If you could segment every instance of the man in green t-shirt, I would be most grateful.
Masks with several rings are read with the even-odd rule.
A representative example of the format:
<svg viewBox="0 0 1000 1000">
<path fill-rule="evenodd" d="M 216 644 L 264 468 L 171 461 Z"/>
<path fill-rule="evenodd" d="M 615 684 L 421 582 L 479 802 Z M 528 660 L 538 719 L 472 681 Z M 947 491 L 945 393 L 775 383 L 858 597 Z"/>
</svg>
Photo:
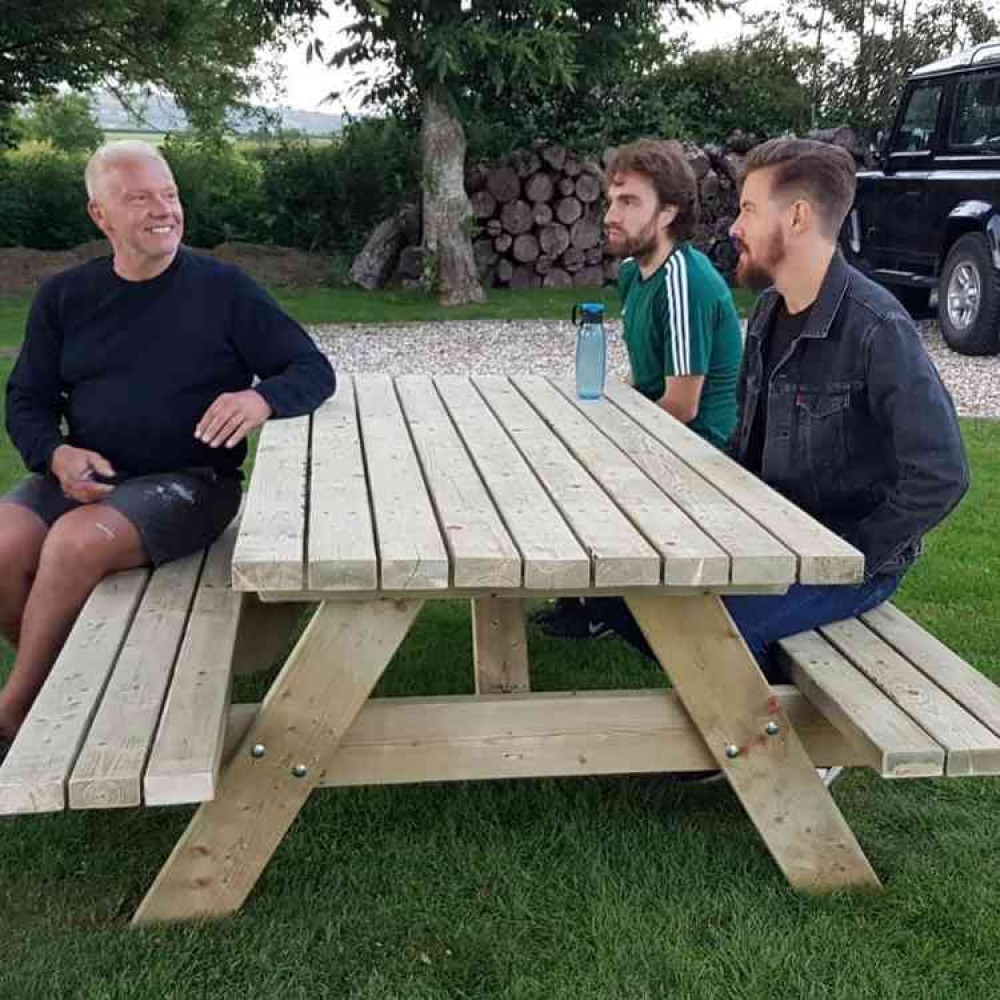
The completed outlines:
<svg viewBox="0 0 1000 1000">
<path fill-rule="evenodd" d="M 742 354 L 741 327 L 728 286 L 707 258 L 688 242 L 699 219 L 697 182 L 689 164 L 675 145 L 647 139 L 619 149 L 606 171 L 608 206 L 605 221 L 608 248 L 622 259 L 619 275 L 623 333 L 631 368 L 630 385 L 717 447 L 724 447 L 737 423 L 736 389 Z M 629 615 L 623 602 L 612 599 L 562 599 L 533 618 L 549 635 L 572 638 L 594 637 L 612 632 L 620 614 Z"/>
</svg>

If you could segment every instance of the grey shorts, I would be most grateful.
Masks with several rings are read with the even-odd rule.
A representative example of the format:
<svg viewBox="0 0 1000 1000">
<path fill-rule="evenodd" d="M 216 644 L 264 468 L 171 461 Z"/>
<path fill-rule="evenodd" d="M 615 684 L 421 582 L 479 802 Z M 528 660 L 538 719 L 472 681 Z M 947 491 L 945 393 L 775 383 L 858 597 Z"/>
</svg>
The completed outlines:
<svg viewBox="0 0 1000 1000">
<path fill-rule="evenodd" d="M 94 506 L 107 506 L 121 513 L 137 530 L 150 563 L 155 566 L 180 558 L 207 546 L 219 536 L 237 513 L 241 499 L 241 475 L 217 473 L 214 469 L 199 467 L 126 479 Z M 50 527 L 64 514 L 83 505 L 65 496 L 57 480 L 51 475 L 34 475 L 21 482 L 0 501 L 17 504 L 33 511 Z"/>
</svg>

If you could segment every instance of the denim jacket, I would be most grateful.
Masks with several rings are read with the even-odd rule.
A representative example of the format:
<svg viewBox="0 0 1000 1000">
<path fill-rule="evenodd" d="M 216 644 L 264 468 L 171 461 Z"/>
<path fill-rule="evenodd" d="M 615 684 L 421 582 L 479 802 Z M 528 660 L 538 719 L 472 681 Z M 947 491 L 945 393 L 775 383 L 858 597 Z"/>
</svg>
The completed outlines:
<svg viewBox="0 0 1000 1000">
<path fill-rule="evenodd" d="M 904 571 L 920 553 L 922 537 L 954 508 L 969 487 L 969 471 L 953 402 L 925 351 L 912 320 L 891 294 L 850 266 L 837 251 L 832 260 L 805 329 L 779 361 L 766 388 L 767 416 L 760 478 L 864 553 L 867 577 Z M 739 422 L 730 443 L 730 452 L 744 464 L 762 385 L 766 341 L 780 297 L 773 287 L 762 294 L 749 322 L 739 388 Z"/>
</svg>

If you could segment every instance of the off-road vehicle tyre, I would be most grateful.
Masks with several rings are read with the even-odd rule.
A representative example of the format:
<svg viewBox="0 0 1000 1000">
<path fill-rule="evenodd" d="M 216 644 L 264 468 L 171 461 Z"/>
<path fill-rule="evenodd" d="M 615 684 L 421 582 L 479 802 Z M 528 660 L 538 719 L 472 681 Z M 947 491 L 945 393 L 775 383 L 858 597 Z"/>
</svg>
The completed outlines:
<svg viewBox="0 0 1000 1000">
<path fill-rule="evenodd" d="M 939 284 L 938 319 L 942 335 L 947 344 L 956 352 L 967 355 L 984 355 L 1000 353 L 1000 275 L 994 265 L 986 238 L 981 233 L 967 233 L 956 242 L 947 256 Z"/>
</svg>

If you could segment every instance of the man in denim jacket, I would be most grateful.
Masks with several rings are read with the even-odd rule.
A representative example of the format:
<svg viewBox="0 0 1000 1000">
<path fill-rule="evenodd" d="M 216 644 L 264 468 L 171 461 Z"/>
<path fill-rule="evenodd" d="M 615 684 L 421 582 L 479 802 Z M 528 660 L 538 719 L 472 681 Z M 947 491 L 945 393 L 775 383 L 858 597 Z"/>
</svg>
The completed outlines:
<svg viewBox="0 0 1000 1000">
<path fill-rule="evenodd" d="M 920 340 L 912 319 L 891 294 L 848 265 L 837 249 L 837 235 L 854 199 L 855 167 L 849 152 L 811 140 L 779 139 L 757 146 L 749 156 L 739 215 L 730 231 L 741 252 L 737 274 L 739 282 L 762 292 L 749 323 L 739 387 L 739 422 L 729 445 L 731 454 L 744 466 L 861 551 L 866 559 L 864 580 L 854 587 L 793 585 L 786 595 L 726 597 L 727 609 L 766 674 L 775 678 L 768 647 L 777 639 L 862 613 L 889 598 L 921 549 L 921 538 L 954 508 L 968 488 L 969 473 L 954 406 Z"/>
</svg>

